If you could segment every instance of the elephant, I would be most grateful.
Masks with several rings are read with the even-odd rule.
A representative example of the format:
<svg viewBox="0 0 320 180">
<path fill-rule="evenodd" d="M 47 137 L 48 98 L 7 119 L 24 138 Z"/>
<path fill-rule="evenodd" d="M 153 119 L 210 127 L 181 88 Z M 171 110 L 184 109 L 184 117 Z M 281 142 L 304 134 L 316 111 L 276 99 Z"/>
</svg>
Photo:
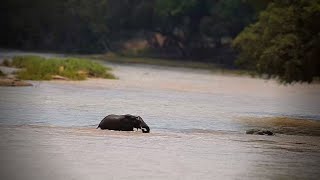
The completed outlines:
<svg viewBox="0 0 320 180">
<path fill-rule="evenodd" d="M 99 128 L 103 130 L 106 129 L 111 130 L 128 131 L 132 131 L 135 129 L 133 128 L 142 129 L 143 134 L 144 133 L 148 133 L 150 132 L 150 128 L 149 127 L 143 120 L 140 116 L 134 116 L 129 114 L 123 115 L 118 115 L 110 114 L 112 115 L 107 115 L 100 123 L 97 128 L 98 129 Z"/>
</svg>

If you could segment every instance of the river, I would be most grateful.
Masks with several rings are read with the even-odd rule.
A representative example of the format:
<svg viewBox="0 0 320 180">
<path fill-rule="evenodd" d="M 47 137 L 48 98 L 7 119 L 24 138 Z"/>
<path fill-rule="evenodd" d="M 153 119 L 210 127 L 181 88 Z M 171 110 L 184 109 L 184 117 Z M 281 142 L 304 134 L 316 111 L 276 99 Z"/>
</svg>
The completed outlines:
<svg viewBox="0 0 320 180">
<path fill-rule="evenodd" d="M 104 63 L 113 68 L 113 72 L 119 80 L 91 79 L 84 81 L 33 81 L 33 87 L 0 87 L 0 143 L 1 179 L 149 179 L 318 179 L 320 175 L 320 102 L 320 84 L 310 84 L 279 85 L 276 81 L 263 79 L 214 73 L 207 70 L 201 70 L 141 65 L 133 65 Z M 103 117 L 109 114 L 129 114 L 141 116 L 151 129 L 151 133 L 104 131 L 95 129 Z M 245 131 L 250 128 L 267 128 L 276 132 L 276 136 L 266 136 L 246 135 Z M 0 58 L 24 54 L 26 52 L 8 51 L 1 51 Z M 47 57 L 58 56 L 54 54 L 40 54 Z"/>
</svg>

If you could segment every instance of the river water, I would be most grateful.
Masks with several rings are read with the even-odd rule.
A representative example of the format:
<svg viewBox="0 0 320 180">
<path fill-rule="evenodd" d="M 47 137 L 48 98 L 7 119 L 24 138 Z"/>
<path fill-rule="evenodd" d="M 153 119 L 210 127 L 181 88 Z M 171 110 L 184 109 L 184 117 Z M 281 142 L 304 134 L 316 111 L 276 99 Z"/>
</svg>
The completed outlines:
<svg viewBox="0 0 320 180">
<path fill-rule="evenodd" d="M 32 82 L 34 87 L 0 87 L 0 145 L 1 179 L 149 179 L 316 179 L 320 178 L 320 102 L 320 84 L 297 84 L 288 86 L 280 85 L 276 81 L 239 76 L 217 74 L 209 71 L 151 66 L 116 64 L 107 63 L 119 80 L 92 79 L 80 82 L 52 81 Z M 95 129 L 103 117 L 109 114 L 128 114 L 141 116 L 150 127 L 152 133 L 104 131 Z M 276 136 L 266 136 L 246 135 L 245 131 L 251 128 L 267 128 L 276 132 Z M 23 54 L 23 52 L 2 51 L 0 58 Z M 49 54 L 40 54 L 46 56 L 56 56 Z"/>
</svg>

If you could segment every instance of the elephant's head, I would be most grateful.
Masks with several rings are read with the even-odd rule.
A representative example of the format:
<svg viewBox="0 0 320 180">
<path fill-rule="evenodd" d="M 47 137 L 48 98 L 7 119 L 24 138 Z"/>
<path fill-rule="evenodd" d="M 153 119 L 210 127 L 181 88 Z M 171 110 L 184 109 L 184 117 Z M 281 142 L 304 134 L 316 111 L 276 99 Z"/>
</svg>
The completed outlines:
<svg viewBox="0 0 320 180">
<path fill-rule="evenodd" d="M 149 127 L 143 120 L 140 116 L 134 116 L 130 115 L 131 120 L 132 118 L 133 123 L 133 127 L 136 128 L 141 129 L 143 133 L 148 133 L 150 132 L 150 128 Z"/>
</svg>

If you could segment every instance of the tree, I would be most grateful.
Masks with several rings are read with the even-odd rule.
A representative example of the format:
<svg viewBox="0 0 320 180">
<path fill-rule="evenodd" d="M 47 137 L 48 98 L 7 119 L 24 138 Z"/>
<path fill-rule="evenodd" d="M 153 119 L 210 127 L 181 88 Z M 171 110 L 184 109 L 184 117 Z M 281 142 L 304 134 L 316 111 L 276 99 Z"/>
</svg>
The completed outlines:
<svg viewBox="0 0 320 180">
<path fill-rule="evenodd" d="M 159 33 L 166 37 L 166 45 L 177 47 L 180 52 L 182 57 L 187 57 L 190 50 L 189 47 L 193 37 L 198 33 L 199 22 L 204 15 L 207 14 L 207 7 L 205 6 L 206 2 L 205 0 L 155 0 L 154 21 L 153 25 L 150 30 L 155 33 Z"/>
<path fill-rule="evenodd" d="M 154 23 L 151 30 L 151 31 L 159 33 L 166 37 L 167 44 L 172 46 L 173 45 L 179 50 L 182 57 L 189 58 L 198 58 L 205 55 L 206 52 L 215 52 L 228 47 L 221 47 L 221 40 L 224 38 L 233 38 L 248 24 L 253 21 L 259 8 L 253 7 L 253 4 L 245 1 L 237 0 L 156 0 L 155 5 Z"/>
<path fill-rule="evenodd" d="M 237 36 L 233 42 L 233 46 L 240 51 L 239 57 L 237 61 L 238 65 L 245 67 L 252 70 L 256 70 L 260 74 L 266 74 L 270 78 L 277 78 L 282 82 L 286 83 L 299 82 L 312 82 L 313 79 L 320 76 L 320 25 L 317 21 L 320 17 L 320 0 L 308 1 L 310 0 L 284 0 L 270 3 L 267 9 L 261 13 L 257 22 L 247 27 Z"/>
</svg>

